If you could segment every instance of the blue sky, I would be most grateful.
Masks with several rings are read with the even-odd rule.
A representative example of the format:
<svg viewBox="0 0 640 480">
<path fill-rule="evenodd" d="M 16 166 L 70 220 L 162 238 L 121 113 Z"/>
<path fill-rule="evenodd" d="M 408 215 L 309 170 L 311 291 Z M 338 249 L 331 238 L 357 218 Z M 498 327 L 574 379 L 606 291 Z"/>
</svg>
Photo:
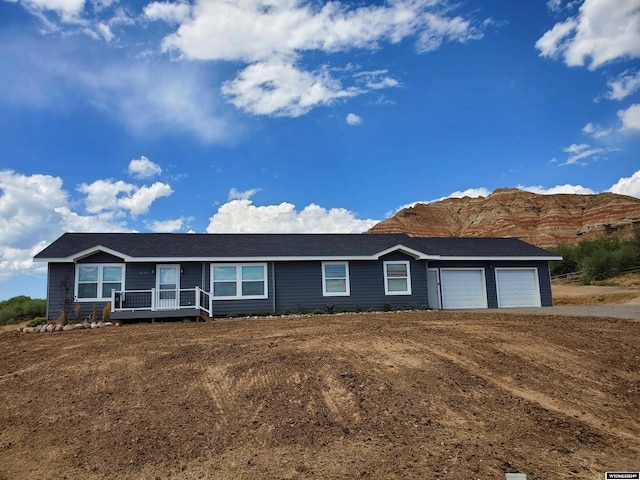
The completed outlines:
<svg viewBox="0 0 640 480">
<path fill-rule="evenodd" d="M 533 1 L 485 0 L 413 0 L 338 2 L 291 0 L 207 0 L 177 1 L 73 0 L 0 0 L 0 300 L 20 294 L 45 297 L 46 266 L 32 262 L 32 256 L 65 231 L 259 232 L 362 232 L 404 206 L 454 196 L 485 196 L 499 187 L 517 187 L 540 193 L 595 193 L 610 191 L 640 198 L 640 5 L 636 0 Z"/>
</svg>

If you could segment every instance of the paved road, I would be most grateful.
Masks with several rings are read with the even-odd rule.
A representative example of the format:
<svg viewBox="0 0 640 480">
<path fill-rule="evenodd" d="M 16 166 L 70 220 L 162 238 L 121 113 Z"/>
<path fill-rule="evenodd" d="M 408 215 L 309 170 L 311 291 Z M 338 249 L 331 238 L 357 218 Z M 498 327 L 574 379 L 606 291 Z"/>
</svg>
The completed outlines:
<svg viewBox="0 0 640 480">
<path fill-rule="evenodd" d="M 536 308 L 514 308 L 500 309 L 499 312 L 512 313 L 522 313 L 542 315 L 582 316 L 602 317 L 613 318 L 628 319 L 640 321 L 640 305 L 628 304 L 606 304 L 602 305 L 574 305 Z"/>
</svg>

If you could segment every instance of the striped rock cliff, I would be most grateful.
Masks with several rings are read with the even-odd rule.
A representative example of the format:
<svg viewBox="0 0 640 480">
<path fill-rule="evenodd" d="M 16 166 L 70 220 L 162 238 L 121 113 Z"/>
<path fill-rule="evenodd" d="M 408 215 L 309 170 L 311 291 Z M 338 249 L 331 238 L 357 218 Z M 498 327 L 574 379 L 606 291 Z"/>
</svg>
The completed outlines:
<svg viewBox="0 0 640 480">
<path fill-rule="evenodd" d="M 626 238 L 634 235 L 634 226 L 640 227 L 640 199 L 611 193 L 605 193 L 589 195 L 569 194 L 542 195 L 515 189 L 498 189 L 486 197 L 468 198 L 451 198 L 426 204 L 420 204 L 401 210 L 392 217 L 379 223 L 370 229 L 368 233 L 405 233 L 424 236 L 515 237 L 544 248 L 554 247 L 563 243 L 575 244 L 582 239 L 589 239 L 611 234 L 616 234 Z"/>
</svg>

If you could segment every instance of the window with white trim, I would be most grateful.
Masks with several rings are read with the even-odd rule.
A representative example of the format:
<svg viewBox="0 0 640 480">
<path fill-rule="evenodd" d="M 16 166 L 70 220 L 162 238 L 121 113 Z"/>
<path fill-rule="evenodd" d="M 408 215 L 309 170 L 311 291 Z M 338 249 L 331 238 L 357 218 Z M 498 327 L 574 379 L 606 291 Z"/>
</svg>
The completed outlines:
<svg viewBox="0 0 640 480">
<path fill-rule="evenodd" d="M 383 261 L 385 289 L 385 295 L 411 295 L 410 261 Z"/>
<path fill-rule="evenodd" d="M 350 296 L 349 270 L 348 262 L 322 262 L 322 268 L 323 296 Z"/>
<path fill-rule="evenodd" d="M 75 296 L 78 301 L 85 301 L 106 300 L 110 299 L 112 290 L 120 291 L 124 289 L 125 266 L 121 264 L 80 264 L 76 266 Z"/>
<path fill-rule="evenodd" d="M 267 298 L 267 264 L 211 264 L 211 277 L 213 297 L 217 299 L 238 299 Z"/>
</svg>

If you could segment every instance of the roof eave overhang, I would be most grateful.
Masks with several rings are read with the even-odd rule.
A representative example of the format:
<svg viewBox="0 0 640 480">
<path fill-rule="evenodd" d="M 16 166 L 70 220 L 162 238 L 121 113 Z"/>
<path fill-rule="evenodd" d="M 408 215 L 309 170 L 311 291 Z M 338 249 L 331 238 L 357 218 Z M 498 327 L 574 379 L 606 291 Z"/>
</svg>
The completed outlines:
<svg viewBox="0 0 640 480">
<path fill-rule="evenodd" d="M 564 258 L 560 256 L 527 256 L 523 255 L 519 256 L 448 256 L 430 255 L 425 257 L 422 259 L 429 260 L 460 261 L 470 260 L 481 261 L 559 261 Z"/>
<path fill-rule="evenodd" d="M 402 251 L 418 260 L 437 261 L 558 261 L 563 259 L 559 256 L 453 256 L 426 254 L 421 254 L 415 250 L 410 252 L 400 249 L 394 249 L 371 255 L 346 256 L 342 255 L 328 256 L 254 256 L 220 257 L 132 257 L 112 250 L 98 249 L 87 253 L 61 258 L 35 258 L 35 262 L 64 263 L 75 263 L 98 252 L 105 252 L 124 259 L 124 263 L 164 263 L 187 262 L 255 262 L 314 261 L 374 261 L 387 254 L 396 251 Z"/>
<path fill-rule="evenodd" d="M 34 258 L 34 262 L 63 263 L 75 263 L 83 259 L 91 256 L 97 253 L 106 253 L 121 258 L 126 262 L 140 261 L 134 257 L 104 246 L 98 245 L 65 257 L 61 257 L 47 258 L 43 257 L 39 258 L 38 257 Z"/>
</svg>

